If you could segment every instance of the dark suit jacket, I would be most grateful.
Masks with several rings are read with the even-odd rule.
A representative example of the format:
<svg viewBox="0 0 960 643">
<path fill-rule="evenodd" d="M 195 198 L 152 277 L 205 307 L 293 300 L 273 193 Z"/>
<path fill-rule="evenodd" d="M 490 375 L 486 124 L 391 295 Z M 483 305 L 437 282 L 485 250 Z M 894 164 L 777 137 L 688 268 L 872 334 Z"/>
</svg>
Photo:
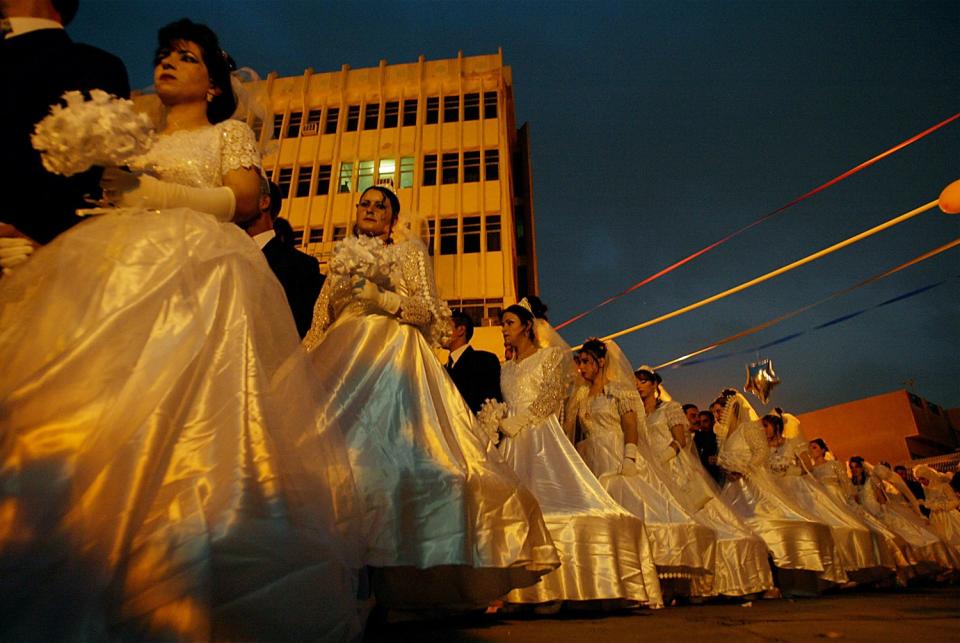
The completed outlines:
<svg viewBox="0 0 960 643">
<path fill-rule="evenodd" d="M 695 445 L 702 464 L 709 474 L 719 483 L 722 479 L 722 473 L 720 469 L 717 465 L 709 463 L 708 457 L 718 455 L 718 444 L 716 436 L 713 431 L 693 431 L 693 437 Z"/>
<path fill-rule="evenodd" d="M 43 168 L 39 153 L 32 149 L 30 138 L 34 125 L 47 115 L 52 104 L 57 103 L 65 91 L 98 89 L 127 98 L 130 92 L 126 70 L 119 58 L 91 46 L 72 42 L 64 30 L 44 29 L 0 41 L 0 74 L 7 92 L 0 105 L 0 164 L 4 197 L 0 209 L 0 220 L 12 224 L 24 233 L 42 243 L 46 243 L 80 220 L 75 214 L 76 208 L 89 207 L 83 200 L 85 193 L 99 197 L 99 180 L 103 170 L 96 169 L 71 177 L 63 177 L 49 173 Z"/>
<path fill-rule="evenodd" d="M 474 413 L 478 413 L 486 399 L 495 399 L 502 402 L 502 396 L 500 388 L 500 362 L 494 354 L 486 351 L 476 351 L 469 345 L 457 361 L 452 369 L 447 369 L 455 384 L 469 407 Z"/>
<path fill-rule="evenodd" d="M 304 337 L 311 327 L 315 303 L 326 278 L 320 272 L 318 260 L 283 243 L 275 236 L 264 246 L 263 251 L 268 263 L 284 290 L 300 337 Z"/>
</svg>

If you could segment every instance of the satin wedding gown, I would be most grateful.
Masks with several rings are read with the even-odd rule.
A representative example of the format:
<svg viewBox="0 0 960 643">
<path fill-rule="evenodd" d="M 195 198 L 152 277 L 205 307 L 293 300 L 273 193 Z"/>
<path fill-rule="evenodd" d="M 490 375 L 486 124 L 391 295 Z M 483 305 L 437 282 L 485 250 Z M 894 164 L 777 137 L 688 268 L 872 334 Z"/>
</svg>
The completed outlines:
<svg viewBox="0 0 960 643">
<path fill-rule="evenodd" d="M 380 287 L 397 293 L 403 302 L 396 316 L 355 295 L 350 274 L 329 273 L 316 305 L 313 326 L 304 340 L 329 396 L 323 402 L 323 417 L 345 431 L 351 463 L 364 505 L 362 561 L 374 568 L 374 590 L 379 603 L 396 608 L 481 606 L 516 587 L 529 586 L 560 563 L 535 499 L 478 429 L 474 417 L 431 348 L 449 328 L 449 311 L 438 297 L 426 248 L 418 239 L 412 238 L 393 244 L 367 238 L 362 253 L 376 268 Z M 335 251 L 331 266 L 358 240 L 352 237 Z"/>
<path fill-rule="evenodd" d="M 0 283 L 0 632 L 2 640 L 211 639 L 277 639 L 349 640 L 359 634 L 355 605 L 356 530 L 351 528 L 354 489 L 342 437 L 317 422 L 316 401 L 327 395 L 312 375 L 281 289 L 256 244 L 240 229 L 201 212 L 182 208 L 163 211 L 127 209 L 94 217 L 65 232 Z M 197 187 L 219 186 L 226 171 L 260 164 L 252 132 L 236 120 L 161 137 L 141 163 L 160 179 Z"/>
<path fill-rule="evenodd" d="M 561 427 L 558 417 L 565 393 L 570 360 L 569 352 L 560 347 L 543 347 L 521 361 L 508 361 L 501 369 L 501 389 L 510 414 L 527 418 L 517 435 L 504 438 L 499 447 L 504 457 L 536 497 L 560 555 L 561 567 L 543 578 L 536 586 L 511 592 L 506 600 L 517 603 L 544 603 L 553 601 L 623 600 L 660 606 L 662 599 L 655 565 L 644 523 L 613 500 L 577 453 Z"/>
</svg>

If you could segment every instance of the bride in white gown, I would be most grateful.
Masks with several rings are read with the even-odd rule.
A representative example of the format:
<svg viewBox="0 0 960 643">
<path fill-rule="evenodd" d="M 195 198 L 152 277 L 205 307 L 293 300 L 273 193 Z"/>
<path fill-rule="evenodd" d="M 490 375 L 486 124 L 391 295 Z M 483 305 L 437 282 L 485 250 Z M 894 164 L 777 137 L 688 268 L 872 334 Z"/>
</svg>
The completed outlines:
<svg viewBox="0 0 960 643">
<path fill-rule="evenodd" d="M 502 366 L 500 385 L 509 414 L 499 422 L 504 436 L 500 446 L 503 456 L 537 498 L 560 555 L 561 567 L 530 588 L 512 591 L 506 600 L 516 603 L 543 603 L 558 601 L 620 600 L 660 606 L 662 599 L 655 565 L 644 523 L 613 500 L 581 458 L 564 432 L 558 419 L 572 372 L 570 350 L 557 346 L 537 346 L 549 329 L 541 319 L 535 330 L 533 313 L 522 305 L 513 305 L 503 310 L 502 321 L 505 342 L 512 347 L 515 357 Z"/>
<path fill-rule="evenodd" d="M 226 118 L 234 107 L 227 65 L 212 30 L 183 20 L 161 29 L 155 76 L 157 91 L 166 108 L 166 122 L 152 151 L 132 165 L 151 169 L 139 177 L 113 170 L 106 186 L 108 198 L 128 207 L 90 219 L 60 235 L 0 283 L 0 617 L 0 640 L 214 639 L 275 639 L 350 640 L 359 633 L 355 606 L 356 532 L 352 525 L 354 487 L 342 437 L 317 422 L 316 401 L 323 396 L 302 349 L 281 288 L 256 245 L 229 219 L 256 212 L 259 157 L 250 128 Z"/>
<path fill-rule="evenodd" d="M 514 588 L 531 585 L 560 563 L 535 499 L 493 449 L 488 450 L 488 438 L 477 428 L 475 419 L 432 349 L 450 329 L 450 312 L 437 294 L 430 259 L 422 242 L 399 226 L 400 202 L 390 190 L 376 185 L 359 196 L 355 232 L 335 249 L 327 279 L 316 304 L 313 326 L 304 340 L 324 384 L 331 392 L 323 407 L 325 421 L 344 428 L 356 481 L 364 501 L 362 561 L 374 569 L 373 588 L 380 605 L 396 608 L 483 606 Z"/>
</svg>

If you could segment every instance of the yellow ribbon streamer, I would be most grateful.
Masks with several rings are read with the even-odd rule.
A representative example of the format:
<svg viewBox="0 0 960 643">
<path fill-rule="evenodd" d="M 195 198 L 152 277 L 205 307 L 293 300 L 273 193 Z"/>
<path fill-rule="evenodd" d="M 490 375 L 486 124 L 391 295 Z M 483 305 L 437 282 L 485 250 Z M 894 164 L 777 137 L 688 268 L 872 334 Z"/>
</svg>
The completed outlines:
<svg viewBox="0 0 960 643">
<path fill-rule="evenodd" d="M 717 294 L 671 312 L 614 333 L 601 337 L 604 341 L 617 338 L 654 325 L 684 314 L 759 284 L 851 245 L 921 214 L 937 206 L 939 201 L 935 200 L 896 217 L 847 239 L 805 257 L 801 259 Z"/>
</svg>

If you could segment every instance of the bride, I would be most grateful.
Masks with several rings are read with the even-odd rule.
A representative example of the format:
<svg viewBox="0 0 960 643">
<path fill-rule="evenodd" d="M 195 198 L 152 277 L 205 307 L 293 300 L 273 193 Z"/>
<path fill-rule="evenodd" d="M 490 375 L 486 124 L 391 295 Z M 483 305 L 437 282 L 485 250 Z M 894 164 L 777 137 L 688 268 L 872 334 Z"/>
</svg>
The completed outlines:
<svg viewBox="0 0 960 643">
<path fill-rule="evenodd" d="M 344 428 L 351 462 L 365 508 L 362 523 L 365 540 L 362 562 L 374 568 L 373 587 L 379 604 L 395 608 L 483 606 L 512 589 L 531 585 L 560 563 L 536 501 L 476 427 L 476 420 L 432 350 L 450 330 L 450 312 L 437 294 L 429 258 L 422 242 L 399 225 L 400 203 L 393 191 L 378 185 L 363 191 L 357 204 L 354 234 L 339 244 L 331 258 L 329 274 L 316 304 L 313 325 L 303 340 L 330 394 L 323 407 L 325 422 Z"/>
<path fill-rule="evenodd" d="M 260 161 L 251 130 L 238 121 L 227 120 L 236 107 L 227 59 L 211 29 L 184 19 L 160 29 L 153 77 L 167 116 L 153 148 L 130 165 L 144 169 L 140 175 L 114 169 L 104 179 L 105 196 L 122 208 L 85 221 L 56 238 L 0 283 L 0 594 L 0 640 L 303 638 L 346 641 L 357 636 L 352 478 L 342 437 L 317 422 L 316 400 L 324 397 L 301 348 L 283 293 L 257 246 L 230 220 L 256 212 Z"/>
</svg>

